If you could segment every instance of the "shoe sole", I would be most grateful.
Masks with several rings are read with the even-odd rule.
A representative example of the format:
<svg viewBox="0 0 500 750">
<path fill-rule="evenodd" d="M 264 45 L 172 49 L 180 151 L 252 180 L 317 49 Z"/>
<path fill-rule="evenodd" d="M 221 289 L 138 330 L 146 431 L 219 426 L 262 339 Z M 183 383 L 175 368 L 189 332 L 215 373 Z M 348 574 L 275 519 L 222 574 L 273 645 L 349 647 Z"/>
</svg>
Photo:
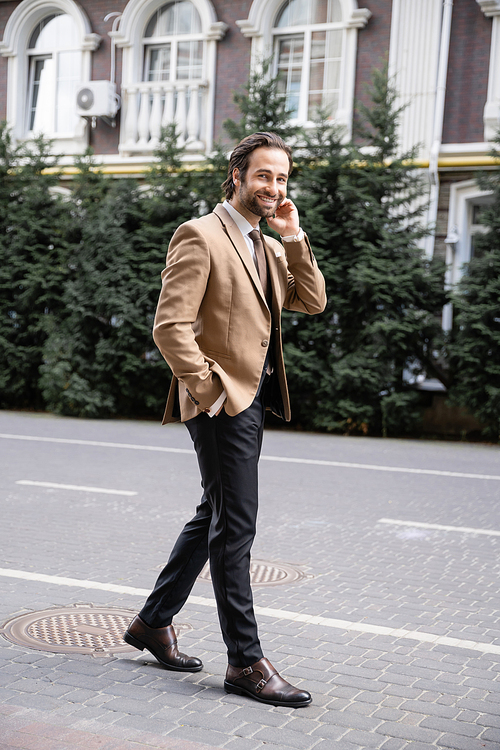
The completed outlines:
<svg viewBox="0 0 500 750">
<path fill-rule="evenodd" d="M 262 703 L 269 705 L 294 708 L 305 707 L 312 703 L 312 697 L 304 701 L 275 701 L 266 699 L 258 696 L 251 692 L 227 682 L 228 681 L 224 681 L 224 688 L 226 692 L 250 698 Z"/>
<path fill-rule="evenodd" d="M 163 667 L 171 671 L 190 672 L 197 672 L 203 670 L 203 663 L 198 667 L 190 668 L 173 666 L 163 661 L 146 645 L 138 640 L 127 631 L 123 636 L 123 640 L 128 644 L 141 651 L 147 649 Z"/>
</svg>

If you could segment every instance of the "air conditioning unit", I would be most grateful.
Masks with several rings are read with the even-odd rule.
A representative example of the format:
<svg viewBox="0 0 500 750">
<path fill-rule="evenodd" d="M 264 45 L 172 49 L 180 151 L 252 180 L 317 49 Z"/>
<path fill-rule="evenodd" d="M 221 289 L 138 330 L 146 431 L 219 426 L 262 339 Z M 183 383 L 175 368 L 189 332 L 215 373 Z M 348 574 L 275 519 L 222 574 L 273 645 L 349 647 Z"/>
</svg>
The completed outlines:
<svg viewBox="0 0 500 750">
<path fill-rule="evenodd" d="M 78 115 L 86 117 L 114 117 L 118 109 L 118 98 L 116 92 L 116 87 L 114 83 L 104 80 L 90 82 L 78 86 L 76 93 L 76 111 Z"/>
</svg>

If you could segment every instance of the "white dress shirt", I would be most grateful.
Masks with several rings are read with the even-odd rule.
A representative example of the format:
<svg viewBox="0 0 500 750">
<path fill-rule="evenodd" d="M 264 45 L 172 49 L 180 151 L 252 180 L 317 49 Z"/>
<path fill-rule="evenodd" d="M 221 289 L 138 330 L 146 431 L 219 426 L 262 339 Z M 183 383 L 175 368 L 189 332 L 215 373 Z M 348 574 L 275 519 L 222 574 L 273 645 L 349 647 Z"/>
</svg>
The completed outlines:
<svg viewBox="0 0 500 750">
<path fill-rule="evenodd" d="M 228 212 L 240 231 L 248 247 L 254 262 L 256 261 L 254 242 L 248 235 L 252 231 L 259 228 L 259 224 L 252 226 L 245 217 L 241 214 L 226 200 L 225 200 L 222 205 Z"/>
</svg>

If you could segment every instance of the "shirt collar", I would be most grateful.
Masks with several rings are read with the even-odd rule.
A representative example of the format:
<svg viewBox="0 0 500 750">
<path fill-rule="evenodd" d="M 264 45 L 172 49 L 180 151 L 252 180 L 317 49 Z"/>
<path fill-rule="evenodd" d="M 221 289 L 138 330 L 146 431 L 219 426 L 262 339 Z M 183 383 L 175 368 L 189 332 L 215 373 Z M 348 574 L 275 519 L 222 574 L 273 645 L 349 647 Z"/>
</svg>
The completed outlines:
<svg viewBox="0 0 500 750">
<path fill-rule="evenodd" d="M 254 228 L 243 215 L 238 212 L 226 199 L 223 203 L 223 207 L 227 210 L 233 220 L 242 234 L 244 236 L 248 235 Z"/>
</svg>

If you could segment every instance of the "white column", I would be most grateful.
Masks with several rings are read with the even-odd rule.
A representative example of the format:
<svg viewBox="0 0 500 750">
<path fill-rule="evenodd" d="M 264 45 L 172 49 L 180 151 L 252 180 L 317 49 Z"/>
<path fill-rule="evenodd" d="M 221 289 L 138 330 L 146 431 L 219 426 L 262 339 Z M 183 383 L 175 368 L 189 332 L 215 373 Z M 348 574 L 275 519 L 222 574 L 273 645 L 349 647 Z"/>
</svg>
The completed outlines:
<svg viewBox="0 0 500 750">
<path fill-rule="evenodd" d="M 175 122 L 177 126 L 179 136 L 178 137 L 178 145 L 183 146 L 185 142 L 186 122 L 186 84 L 177 86 L 177 104 L 175 114 Z"/>
<path fill-rule="evenodd" d="M 201 90 L 198 82 L 191 84 L 189 88 L 190 94 L 189 108 L 187 118 L 187 146 L 192 150 L 197 150 L 203 146 L 203 145 L 199 139 L 200 127 L 199 91 Z"/>
<path fill-rule="evenodd" d="M 396 106 L 407 105 L 401 115 L 398 131 L 401 151 L 405 151 L 418 144 L 423 144 L 419 157 L 423 159 L 429 158 L 432 137 L 441 30 L 441 21 L 443 2 L 439 0 L 393 0 L 391 26 L 389 62 L 389 73 L 396 87 L 398 96 Z"/>
<path fill-rule="evenodd" d="M 166 127 L 171 124 L 174 120 L 174 91 L 173 86 L 169 84 L 164 88 L 165 100 L 162 120 L 161 123 L 162 127 Z"/>
<path fill-rule="evenodd" d="M 138 147 L 143 148 L 147 147 L 149 139 L 150 129 L 149 125 L 150 123 L 150 89 L 147 85 L 140 87 L 140 105 L 138 121 L 138 130 L 139 138 Z"/>
<path fill-rule="evenodd" d="M 126 91 L 126 107 L 125 130 L 125 143 L 127 147 L 135 146 L 137 139 L 138 106 L 137 99 L 137 87 L 129 87 Z"/>
<path fill-rule="evenodd" d="M 162 89 L 160 85 L 153 87 L 153 100 L 150 118 L 150 127 L 151 137 L 150 146 L 155 149 L 159 143 L 161 135 L 162 102 Z"/>
</svg>

